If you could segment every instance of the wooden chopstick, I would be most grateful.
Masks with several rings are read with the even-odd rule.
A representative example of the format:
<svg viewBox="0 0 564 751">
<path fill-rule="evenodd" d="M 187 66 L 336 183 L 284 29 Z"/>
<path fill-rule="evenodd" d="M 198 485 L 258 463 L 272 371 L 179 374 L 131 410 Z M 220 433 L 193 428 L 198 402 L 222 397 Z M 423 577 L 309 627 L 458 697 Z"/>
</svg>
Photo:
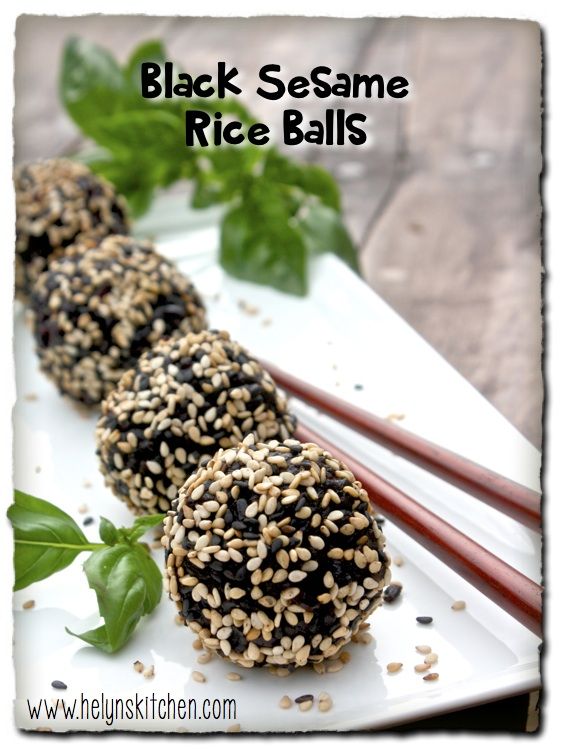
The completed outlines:
<svg viewBox="0 0 564 751">
<path fill-rule="evenodd" d="M 365 488 L 373 504 L 398 526 L 484 594 L 538 636 L 542 636 L 542 588 L 537 584 L 394 486 L 389 483 L 310 429 L 299 424 L 295 437 L 302 442 L 314 442 L 345 463 Z"/>
<path fill-rule="evenodd" d="M 263 364 L 277 383 L 306 402 L 331 415 L 341 422 L 349 425 L 417 465 L 444 479 L 536 531 L 540 531 L 540 494 L 468 459 L 412 433 L 309 384 L 268 363 Z"/>
</svg>

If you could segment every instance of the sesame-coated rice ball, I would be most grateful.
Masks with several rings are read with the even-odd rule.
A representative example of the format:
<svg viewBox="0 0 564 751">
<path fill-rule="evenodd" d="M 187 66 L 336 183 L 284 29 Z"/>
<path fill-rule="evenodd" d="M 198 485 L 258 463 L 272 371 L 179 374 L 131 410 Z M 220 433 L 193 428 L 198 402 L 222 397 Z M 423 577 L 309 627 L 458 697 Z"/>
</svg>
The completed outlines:
<svg viewBox="0 0 564 751">
<path fill-rule="evenodd" d="M 128 230 L 125 202 L 108 182 L 94 175 L 86 166 L 67 159 L 51 159 L 21 166 L 16 169 L 14 177 L 16 200 L 16 295 L 27 302 L 33 282 L 46 267 L 50 259 L 60 256 L 66 247 L 87 238 L 98 240 L 112 233 L 125 234 Z"/>
<path fill-rule="evenodd" d="M 41 368 L 55 383 L 61 392 L 85 404 L 97 404 L 114 388 L 125 370 L 133 366 L 141 354 L 164 336 L 201 330 L 205 325 L 205 312 L 201 299 L 190 281 L 169 261 L 158 254 L 150 242 L 134 240 L 126 236 L 112 235 L 102 240 L 98 246 L 86 249 L 81 245 L 72 245 L 61 258 L 52 261 L 34 285 L 31 298 L 36 346 Z"/>
<path fill-rule="evenodd" d="M 137 514 L 167 510 L 187 479 L 201 463 L 206 463 L 218 449 L 236 445 L 252 431 L 260 441 L 272 438 L 287 439 L 295 430 L 295 418 L 288 412 L 286 399 L 260 364 L 224 331 L 205 331 L 160 343 L 141 357 L 135 368 L 125 374 L 117 387 L 103 403 L 96 434 L 101 471 L 113 492 Z"/>
<path fill-rule="evenodd" d="M 346 466 L 313 443 L 302 444 L 295 440 L 258 442 L 250 435 L 239 446 L 218 452 L 205 467 L 200 467 L 185 483 L 165 520 L 162 542 L 166 550 L 165 587 L 185 622 L 198 636 L 204 647 L 245 667 L 263 664 L 293 668 L 333 658 L 347 644 L 382 600 L 382 591 L 390 579 L 389 557 L 384 550 L 384 540 L 365 491 Z"/>
</svg>

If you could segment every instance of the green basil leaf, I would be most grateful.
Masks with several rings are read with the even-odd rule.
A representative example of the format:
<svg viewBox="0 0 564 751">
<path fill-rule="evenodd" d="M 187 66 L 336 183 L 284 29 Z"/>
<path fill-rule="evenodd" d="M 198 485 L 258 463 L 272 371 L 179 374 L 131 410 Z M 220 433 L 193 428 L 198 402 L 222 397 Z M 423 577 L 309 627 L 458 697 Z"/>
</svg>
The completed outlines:
<svg viewBox="0 0 564 751">
<path fill-rule="evenodd" d="M 155 562 L 151 556 L 150 552 L 141 544 L 132 545 L 132 550 L 141 574 L 144 578 L 146 588 L 145 597 L 143 605 L 144 609 L 144 614 L 148 614 L 154 610 L 160 601 L 162 593 L 162 582 L 163 576 L 161 568 Z"/>
<path fill-rule="evenodd" d="M 140 92 L 141 84 L 141 75 L 140 70 L 142 62 L 155 62 L 162 66 L 166 60 L 166 54 L 164 46 L 160 40 L 147 40 L 136 47 L 130 55 L 123 72 L 126 79 L 135 91 Z"/>
<path fill-rule="evenodd" d="M 81 634 L 76 634 L 67 627 L 64 628 L 66 632 L 71 635 L 79 638 L 91 645 L 103 651 L 111 653 L 113 651 L 109 646 L 105 624 L 94 629 L 84 632 Z"/>
<path fill-rule="evenodd" d="M 241 146 L 232 147 L 210 147 L 206 149 L 205 156 L 199 155 L 196 160 L 194 175 L 195 186 L 192 198 L 192 207 L 197 208 L 205 208 L 216 203 L 228 202 L 240 195 L 242 187 L 246 178 L 253 175 L 256 167 L 263 158 L 263 153 L 259 147 Z"/>
<path fill-rule="evenodd" d="M 286 197 L 279 187 L 263 179 L 256 179 L 246 192 L 241 204 L 230 210 L 223 219 L 221 228 L 220 257 L 222 266 L 235 277 L 271 286 L 294 295 L 305 295 L 307 291 L 307 248 L 297 227 L 291 225 L 292 218 Z"/>
<path fill-rule="evenodd" d="M 120 538 L 120 533 L 113 523 L 104 517 L 100 517 L 99 534 L 103 542 L 110 546 L 114 545 L 122 540 Z"/>
<path fill-rule="evenodd" d="M 143 161 L 147 161 L 142 149 L 148 149 L 151 154 L 167 155 L 169 160 L 175 157 L 176 163 L 185 148 L 183 122 L 175 113 L 156 107 L 132 109 L 110 114 L 97 124 L 97 132 L 96 139 L 100 145 L 112 150 L 114 154 L 127 156 L 128 159 L 136 158 L 140 154 Z M 160 165 L 154 165 L 157 170 Z"/>
<path fill-rule="evenodd" d="M 358 273 L 359 269 L 356 249 L 339 213 L 333 209 L 321 204 L 311 204 L 305 206 L 298 212 L 296 219 L 302 231 L 302 236 L 310 253 L 315 255 L 327 252 L 331 252 L 343 259 L 352 269 Z"/>
<path fill-rule="evenodd" d="M 60 95 L 68 113 L 85 134 L 97 140 L 99 124 L 104 122 L 105 118 L 120 110 L 124 103 L 124 79 L 120 68 L 111 54 L 101 47 L 84 39 L 73 37 L 65 43 L 59 81 Z"/>
<path fill-rule="evenodd" d="M 337 211 L 340 209 L 340 197 L 338 185 L 328 171 L 318 165 L 301 164 L 284 156 L 274 148 L 268 152 L 265 162 L 263 174 L 269 181 L 282 183 L 288 186 L 301 188 L 307 194 L 317 196 L 323 204 Z"/>
<path fill-rule="evenodd" d="M 97 546 L 88 542 L 82 531 L 70 516 L 52 504 L 43 500 L 16 490 L 14 494 L 14 503 L 8 508 L 8 516 L 13 526 L 15 543 L 14 556 L 15 580 L 14 589 L 18 590 L 46 578 L 52 574 L 65 568 L 84 550 L 92 550 Z"/>
<path fill-rule="evenodd" d="M 147 515 L 137 518 L 131 528 L 125 530 L 127 537 L 130 541 L 135 541 L 148 531 L 158 526 L 163 524 L 166 514 L 154 514 L 150 515 Z"/>
<path fill-rule="evenodd" d="M 82 634 L 67 631 L 102 650 L 111 653 L 120 649 L 129 639 L 142 616 L 153 610 L 160 598 L 160 571 L 141 546 L 132 546 L 128 544 L 119 544 L 94 552 L 85 563 L 84 570 L 90 586 L 96 593 L 100 615 L 104 620 L 104 625 Z M 158 575 L 159 586 L 155 583 Z"/>
</svg>

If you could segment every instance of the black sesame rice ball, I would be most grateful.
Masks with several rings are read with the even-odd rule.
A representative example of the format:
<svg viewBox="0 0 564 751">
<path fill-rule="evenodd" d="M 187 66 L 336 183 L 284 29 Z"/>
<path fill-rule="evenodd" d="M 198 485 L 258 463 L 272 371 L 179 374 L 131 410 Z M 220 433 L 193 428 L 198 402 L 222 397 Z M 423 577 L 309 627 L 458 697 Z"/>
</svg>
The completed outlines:
<svg viewBox="0 0 564 751">
<path fill-rule="evenodd" d="M 206 324 L 204 306 L 193 285 L 172 263 L 158 254 L 151 242 L 135 240 L 127 236 L 113 235 L 102 240 L 98 246 L 85 248 L 82 244 L 70 246 L 63 256 L 50 262 L 48 270 L 42 273 L 33 288 L 31 299 L 36 347 L 41 369 L 53 380 L 61 392 L 87 405 L 98 404 L 114 388 L 124 372 L 135 364 L 139 356 L 164 336 L 201 330 Z"/>
<path fill-rule="evenodd" d="M 346 466 L 313 443 L 302 444 L 295 440 L 258 442 L 250 435 L 237 447 L 218 452 L 205 467 L 199 468 L 187 481 L 165 520 L 162 542 L 166 550 L 165 586 L 187 626 L 198 635 L 204 647 L 245 667 L 264 665 L 292 668 L 333 658 L 352 639 L 368 616 L 381 604 L 383 590 L 390 580 L 389 558 L 384 549 L 384 540 L 365 491 Z"/>
<path fill-rule="evenodd" d="M 125 374 L 117 387 L 103 403 L 96 433 L 100 468 L 113 492 L 137 514 L 167 510 L 188 478 L 201 463 L 206 463 L 218 449 L 236 445 L 251 431 L 261 440 L 272 438 L 288 439 L 295 429 L 295 419 L 287 410 L 286 398 L 260 364 L 224 331 L 205 331 L 160 343 L 141 357 L 135 368 Z"/>
<path fill-rule="evenodd" d="M 21 166 L 16 169 L 14 177 L 16 200 L 16 295 L 25 302 L 29 298 L 32 284 L 46 267 L 49 260 L 62 254 L 65 247 L 88 238 L 100 239 L 110 234 L 125 234 L 128 230 L 125 202 L 108 182 L 94 175 L 86 166 L 67 159 L 51 159 Z"/>
</svg>

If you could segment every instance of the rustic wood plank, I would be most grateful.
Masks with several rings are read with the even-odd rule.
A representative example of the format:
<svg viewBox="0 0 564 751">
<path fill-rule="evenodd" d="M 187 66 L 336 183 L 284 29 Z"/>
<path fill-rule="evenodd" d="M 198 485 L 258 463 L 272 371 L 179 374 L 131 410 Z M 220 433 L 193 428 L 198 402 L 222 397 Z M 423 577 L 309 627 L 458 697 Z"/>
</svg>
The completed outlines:
<svg viewBox="0 0 564 751">
<path fill-rule="evenodd" d="M 403 121 L 405 150 L 403 172 L 363 248 L 363 266 L 368 282 L 535 443 L 540 446 L 542 389 L 540 372 L 541 322 L 540 196 L 538 190 L 540 163 L 540 36 L 536 24 L 512 21 L 418 21 L 412 61 L 412 75 L 417 94 L 409 99 Z"/>
</svg>

